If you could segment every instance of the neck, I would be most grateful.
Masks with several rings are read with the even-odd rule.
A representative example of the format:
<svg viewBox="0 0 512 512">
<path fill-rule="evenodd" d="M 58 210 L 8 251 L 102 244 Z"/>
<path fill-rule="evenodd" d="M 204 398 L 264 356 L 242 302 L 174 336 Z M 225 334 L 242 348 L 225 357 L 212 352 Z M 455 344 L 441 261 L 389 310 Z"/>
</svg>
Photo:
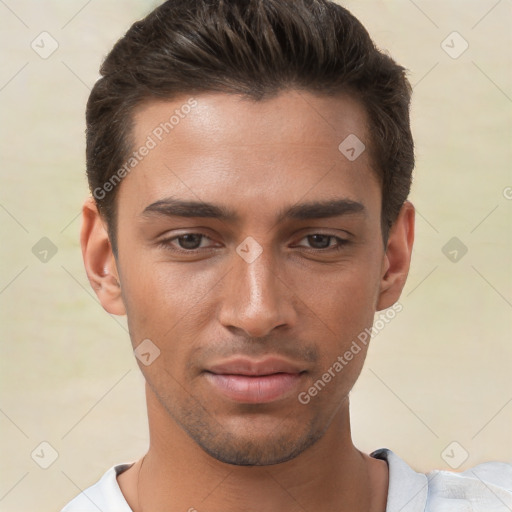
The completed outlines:
<svg viewBox="0 0 512 512">
<path fill-rule="evenodd" d="M 382 512 L 386 509 L 387 489 L 387 464 L 383 461 L 372 459 L 355 448 L 351 440 L 348 400 L 343 403 L 322 438 L 295 458 L 283 463 L 266 466 L 237 466 L 220 462 L 203 451 L 170 417 L 148 386 L 146 385 L 150 439 L 150 448 L 144 458 L 118 478 L 121 489 L 134 512 L 148 512 L 152 510 L 184 511 L 233 512 L 243 509 L 249 512 L 268 512 L 278 510 L 285 512 L 311 510 L 336 510 L 342 512 Z"/>
</svg>

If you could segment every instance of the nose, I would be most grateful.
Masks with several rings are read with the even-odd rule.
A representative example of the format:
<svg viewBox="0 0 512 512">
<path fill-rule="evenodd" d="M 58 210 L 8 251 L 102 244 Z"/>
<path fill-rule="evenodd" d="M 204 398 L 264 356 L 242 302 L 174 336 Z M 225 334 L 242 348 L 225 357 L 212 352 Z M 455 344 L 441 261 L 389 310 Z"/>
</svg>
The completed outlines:
<svg viewBox="0 0 512 512">
<path fill-rule="evenodd" d="M 292 327 L 295 323 L 297 315 L 294 305 L 294 296 L 292 283 L 288 281 L 283 265 L 279 265 L 279 256 L 273 255 L 271 249 L 266 248 L 252 261 L 247 261 L 234 251 L 233 258 L 233 265 L 231 269 L 223 280 L 222 299 L 219 315 L 219 320 L 225 328 L 241 330 L 249 337 L 264 337 L 277 327 Z"/>
</svg>

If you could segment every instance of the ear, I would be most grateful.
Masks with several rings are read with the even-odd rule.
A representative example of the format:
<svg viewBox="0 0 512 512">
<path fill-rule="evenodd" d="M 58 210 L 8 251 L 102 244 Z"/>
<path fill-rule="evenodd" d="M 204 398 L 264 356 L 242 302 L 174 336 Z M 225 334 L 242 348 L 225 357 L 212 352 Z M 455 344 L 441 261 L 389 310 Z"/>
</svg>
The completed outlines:
<svg viewBox="0 0 512 512">
<path fill-rule="evenodd" d="M 409 270 L 413 244 L 414 240 L 415 210 L 411 202 L 405 201 L 393 226 L 391 227 L 383 262 L 379 293 L 376 310 L 379 311 L 387 308 L 393 305 L 399 298 L 405 284 Z"/>
<path fill-rule="evenodd" d="M 88 198 L 85 202 L 82 209 L 82 226 L 80 239 L 83 259 L 87 275 L 90 283 L 104 309 L 108 312 L 115 315 L 126 315 L 126 310 L 122 299 L 120 281 L 115 259 L 105 225 L 93 198 Z"/>
</svg>

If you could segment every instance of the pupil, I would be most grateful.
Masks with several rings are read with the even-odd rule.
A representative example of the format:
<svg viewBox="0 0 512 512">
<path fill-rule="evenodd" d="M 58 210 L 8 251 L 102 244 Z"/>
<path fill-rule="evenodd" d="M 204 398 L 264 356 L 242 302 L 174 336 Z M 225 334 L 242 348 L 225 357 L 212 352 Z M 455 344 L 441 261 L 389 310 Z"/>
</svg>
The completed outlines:
<svg viewBox="0 0 512 512">
<path fill-rule="evenodd" d="M 194 249 L 199 248 L 202 235 L 194 234 L 190 234 L 192 235 L 185 235 L 179 238 L 180 244 L 182 248 L 187 249 Z"/>
<path fill-rule="evenodd" d="M 324 235 L 309 235 L 310 241 L 311 244 L 311 239 L 316 239 L 317 242 L 319 238 L 320 239 L 320 247 L 318 247 L 318 243 L 316 248 L 325 248 L 329 246 L 330 236 Z M 312 244 L 311 245 L 315 246 L 315 240 L 314 240 Z M 325 243 L 321 243 L 322 238 L 324 242 Z"/>
</svg>

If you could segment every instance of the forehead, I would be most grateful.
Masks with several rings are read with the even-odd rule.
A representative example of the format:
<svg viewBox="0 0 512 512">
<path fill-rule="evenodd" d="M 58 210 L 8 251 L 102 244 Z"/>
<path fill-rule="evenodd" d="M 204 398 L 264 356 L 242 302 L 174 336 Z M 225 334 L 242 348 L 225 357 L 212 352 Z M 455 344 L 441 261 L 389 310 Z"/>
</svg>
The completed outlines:
<svg viewBox="0 0 512 512">
<path fill-rule="evenodd" d="M 347 195 L 351 199 L 360 201 L 370 188 L 378 186 L 378 181 L 371 165 L 366 113 L 362 105 L 350 96 L 325 97 L 297 91 L 286 91 L 272 98 L 259 101 L 222 93 L 212 93 L 178 97 L 170 101 L 147 101 L 135 111 L 132 138 L 134 151 L 145 154 L 125 179 L 120 195 L 127 197 L 140 209 L 155 201 L 170 195 L 205 201 L 252 203 L 262 205 L 277 201 L 294 202 L 305 196 Z M 380 203 L 374 196 L 375 207 L 380 209 Z"/>
<path fill-rule="evenodd" d="M 303 146 L 330 147 L 338 145 L 346 136 L 353 134 L 367 141 L 367 118 L 365 110 L 361 103 L 349 95 L 345 94 L 334 97 L 318 96 L 302 91 L 290 90 L 268 99 L 258 101 L 238 95 L 219 93 L 205 93 L 195 96 L 181 96 L 171 101 L 152 100 L 143 102 L 134 112 L 134 138 L 136 143 L 141 143 L 150 134 L 161 143 L 178 138 L 182 141 L 195 142 L 187 136 L 200 136 L 202 145 L 211 142 L 218 144 L 233 146 L 250 146 L 256 144 L 299 144 Z"/>
</svg>

